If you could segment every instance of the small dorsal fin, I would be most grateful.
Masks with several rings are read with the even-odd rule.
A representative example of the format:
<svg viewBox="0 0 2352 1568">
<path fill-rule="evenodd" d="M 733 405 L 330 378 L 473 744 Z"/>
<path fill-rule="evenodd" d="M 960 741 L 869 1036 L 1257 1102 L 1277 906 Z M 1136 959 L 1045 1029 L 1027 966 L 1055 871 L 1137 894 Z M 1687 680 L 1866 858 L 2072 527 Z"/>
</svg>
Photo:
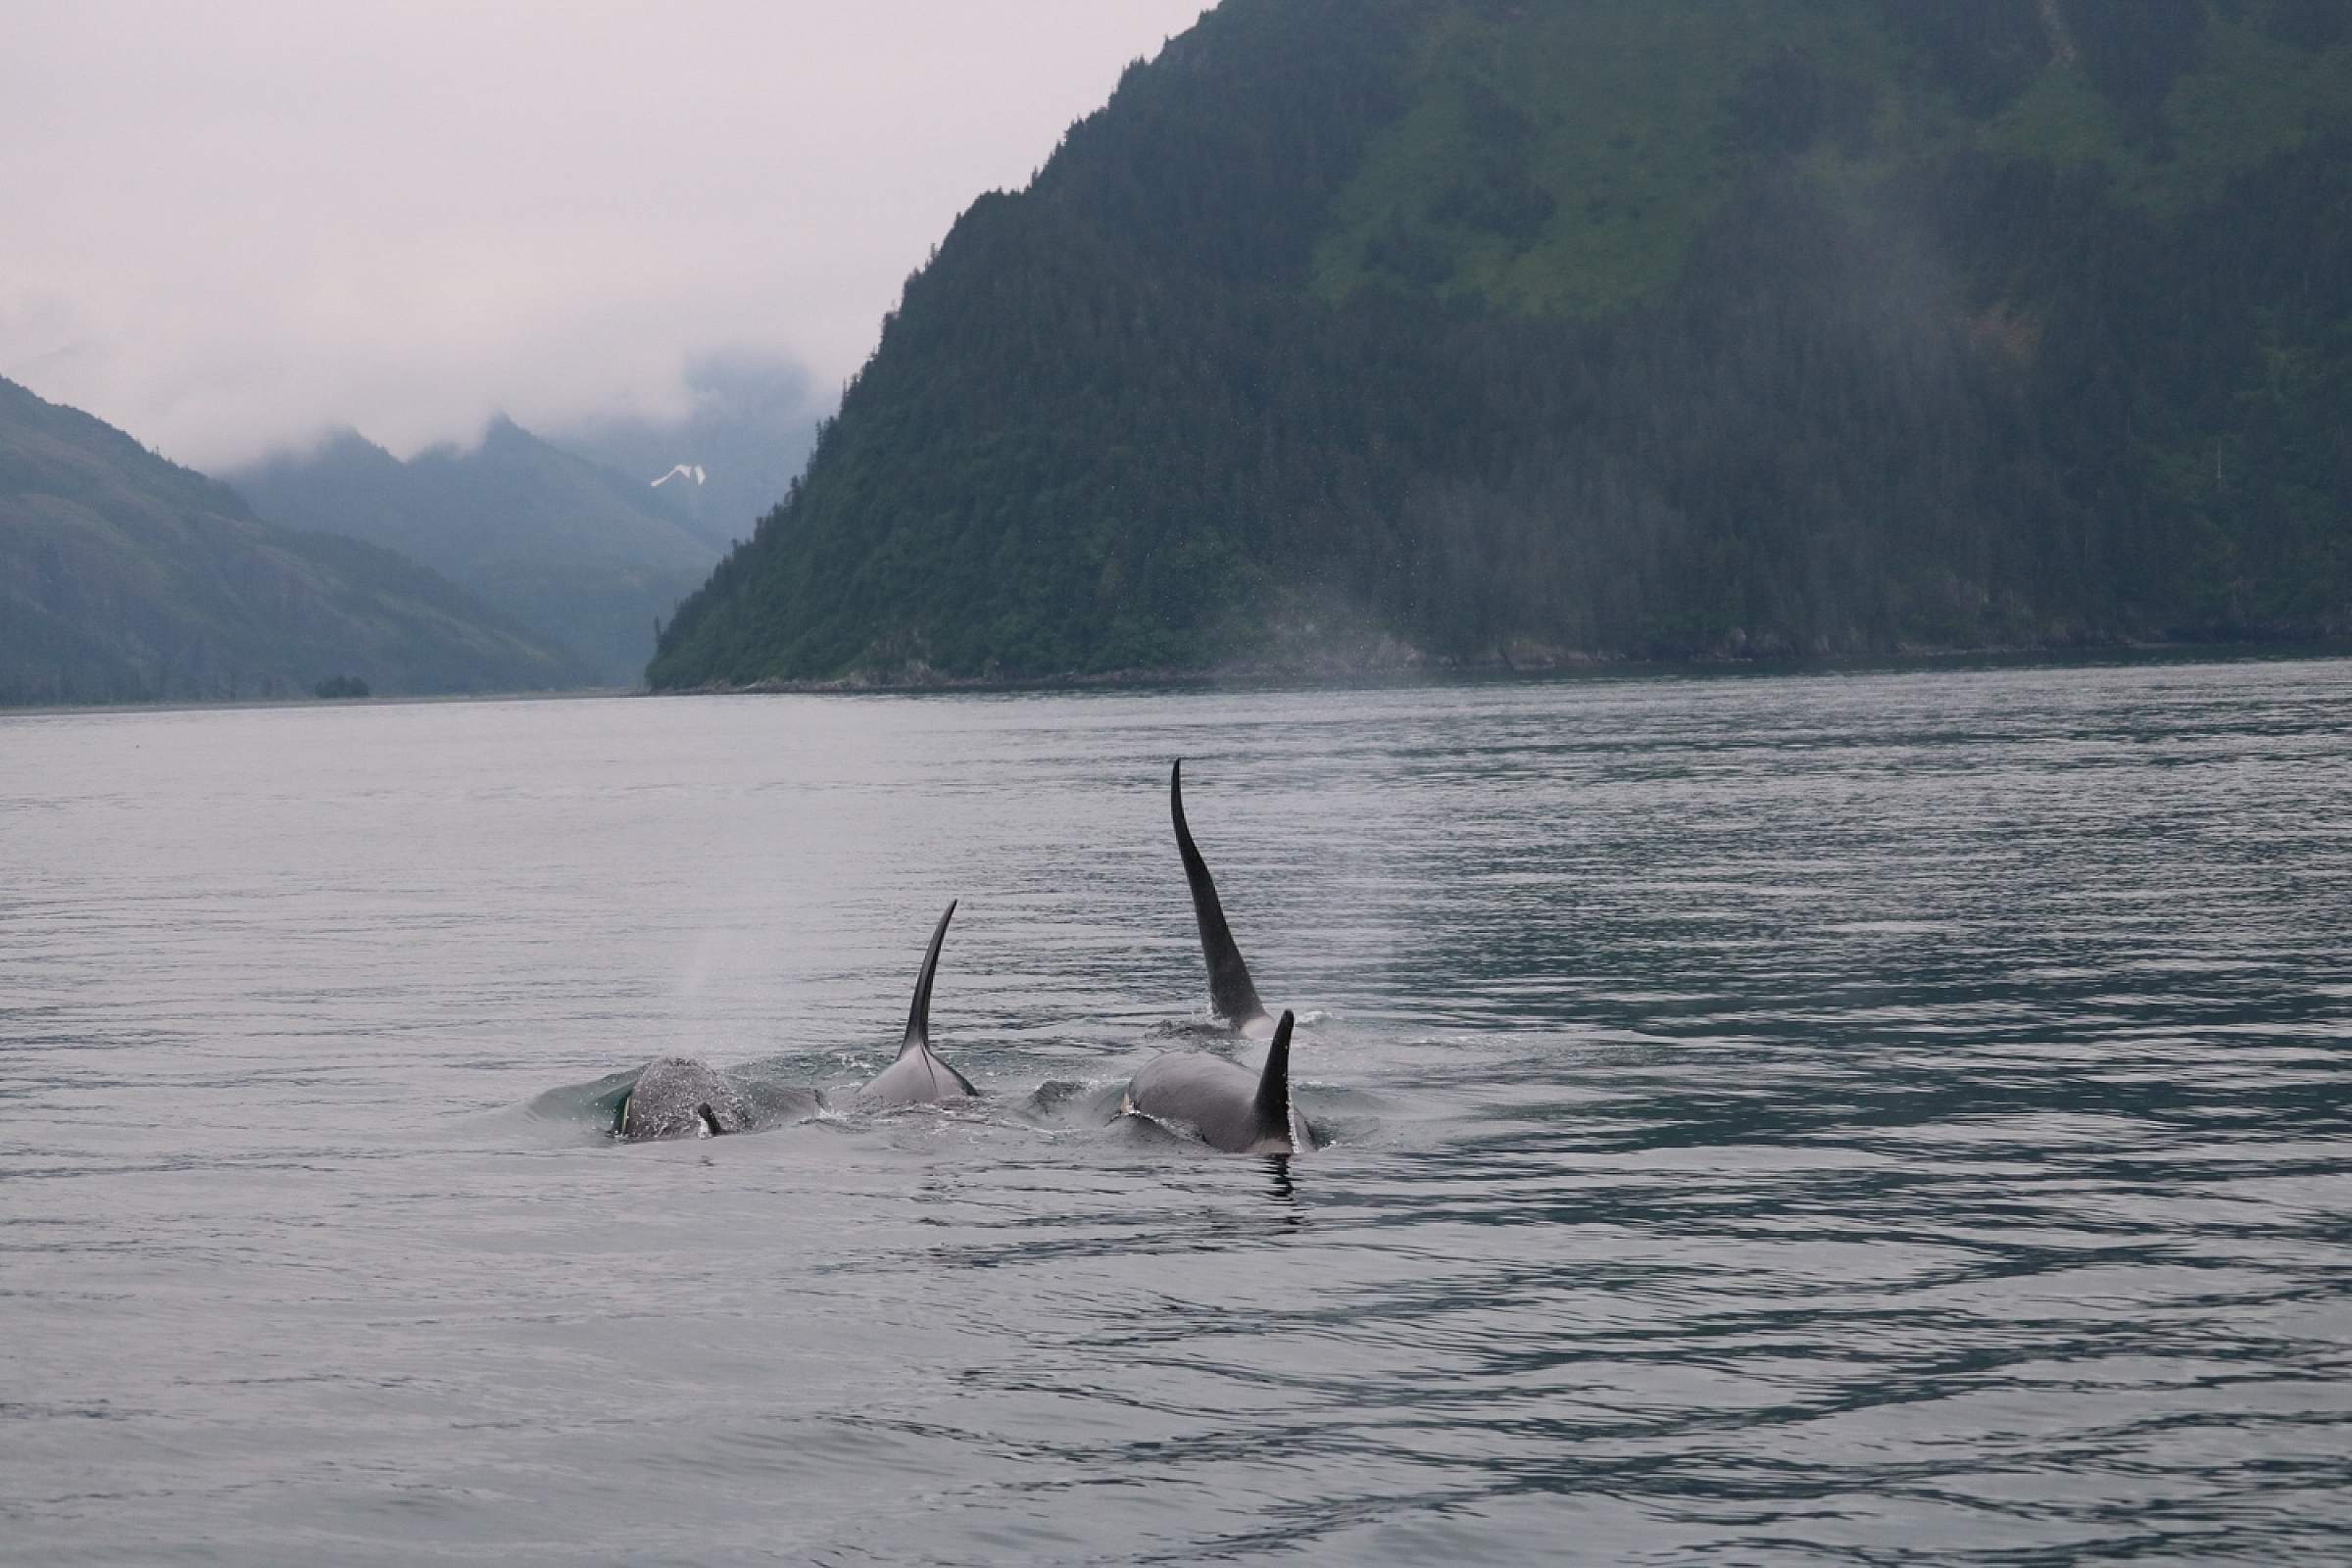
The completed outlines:
<svg viewBox="0 0 2352 1568">
<path fill-rule="evenodd" d="M 1230 932 L 1211 875 L 1190 833 L 1182 802 L 1180 758 L 1171 770 L 1171 811 L 1175 834 L 1189 883 L 1208 974 L 1212 1005 L 1219 1015 L 1237 1024 L 1264 1015 L 1264 1010 L 1247 966 Z"/>
<path fill-rule="evenodd" d="M 1260 1125 L 1270 1130 L 1279 1130 L 1285 1138 L 1291 1137 L 1290 1049 L 1294 1025 L 1294 1013 L 1286 1009 L 1279 1021 L 1262 1070 L 1254 1103 Z"/>
<path fill-rule="evenodd" d="M 959 902 L 952 900 L 936 926 L 925 956 L 914 992 L 905 1035 L 899 1056 L 904 1057 L 909 1051 L 928 1051 L 928 1013 L 936 970 L 945 935 Z"/>
</svg>

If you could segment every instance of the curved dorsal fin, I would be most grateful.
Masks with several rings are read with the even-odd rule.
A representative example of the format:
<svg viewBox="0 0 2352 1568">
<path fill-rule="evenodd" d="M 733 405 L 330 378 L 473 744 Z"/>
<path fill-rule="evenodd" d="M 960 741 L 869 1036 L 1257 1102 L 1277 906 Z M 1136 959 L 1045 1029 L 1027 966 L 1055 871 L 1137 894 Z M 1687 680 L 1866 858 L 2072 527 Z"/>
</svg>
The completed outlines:
<svg viewBox="0 0 2352 1568">
<path fill-rule="evenodd" d="M 1211 875 L 1190 833 L 1182 802 L 1180 758 L 1173 765 L 1171 775 L 1171 810 L 1175 834 L 1189 882 L 1208 975 L 1212 1005 L 1219 1015 L 1237 1024 L 1265 1014 L 1247 966 L 1230 932 Z"/>
<path fill-rule="evenodd" d="M 899 1055 L 903 1057 L 910 1051 L 928 1051 L 928 1013 L 936 970 L 945 935 L 959 902 L 952 900 L 935 928 L 916 984 L 905 1036 Z"/>
<path fill-rule="evenodd" d="M 1286 1009 L 1279 1020 L 1261 1074 L 1253 1105 L 1261 1126 L 1271 1130 L 1279 1129 L 1285 1138 L 1291 1137 L 1290 1048 L 1294 1025 L 1294 1013 Z"/>
</svg>

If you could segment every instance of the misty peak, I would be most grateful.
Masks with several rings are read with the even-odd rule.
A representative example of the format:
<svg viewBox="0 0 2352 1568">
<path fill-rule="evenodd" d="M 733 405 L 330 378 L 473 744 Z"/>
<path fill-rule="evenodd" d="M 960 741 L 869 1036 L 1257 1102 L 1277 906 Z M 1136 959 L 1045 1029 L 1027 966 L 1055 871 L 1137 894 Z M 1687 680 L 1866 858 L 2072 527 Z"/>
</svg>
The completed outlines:
<svg viewBox="0 0 2352 1568">
<path fill-rule="evenodd" d="M 401 460 L 346 423 L 318 431 L 305 440 L 268 452 L 260 458 L 227 472 L 234 476 L 292 469 L 327 469 L 347 473 L 397 470 Z"/>
<path fill-rule="evenodd" d="M 500 412 L 493 415 L 485 426 L 481 441 L 482 447 L 505 446 L 537 446 L 541 444 L 537 438 L 518 424 L 506 413 Z"/>
</svg>

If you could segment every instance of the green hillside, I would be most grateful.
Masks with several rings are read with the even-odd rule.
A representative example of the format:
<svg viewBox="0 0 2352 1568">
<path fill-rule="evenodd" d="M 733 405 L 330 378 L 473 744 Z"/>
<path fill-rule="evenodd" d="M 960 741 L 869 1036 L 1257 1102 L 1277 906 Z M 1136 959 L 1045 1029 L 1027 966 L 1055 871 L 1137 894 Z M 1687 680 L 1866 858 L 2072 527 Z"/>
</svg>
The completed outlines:
<svg viewBox="0 0 2352 1568">
<path fill-rule="evenodd" d="M 156 456 L 120 430 L 0 379 L 0 705 L 210 700 L 303 695 L 339 676 L 379 694 L 530 690 L 582 683 L 578 664 L 503 620 L 431 572 L 386 551 L 352 540 L 277 529 L 256 519 L 233 490 Z"/>
<path fill-rule="evenodd" d="M 2321 0 L 1228 0 L 1072 130 L 1028 191 L 977 201 L 914 278 L 797 487 L 672 620 L 649 674 L 658 687 L 859 676 L 889 680 L 1424 660 L 1472 664 L 2346 634 L 2352 618 L 2352 6 Z"/>
</svg>

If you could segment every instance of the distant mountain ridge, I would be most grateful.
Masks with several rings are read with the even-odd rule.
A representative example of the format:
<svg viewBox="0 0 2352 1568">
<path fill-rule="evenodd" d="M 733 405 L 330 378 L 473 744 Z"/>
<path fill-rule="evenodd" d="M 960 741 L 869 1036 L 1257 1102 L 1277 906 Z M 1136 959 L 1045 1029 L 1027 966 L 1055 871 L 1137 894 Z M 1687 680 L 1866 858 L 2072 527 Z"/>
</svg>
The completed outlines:
<svg viewBox="0 0 2352 1568">
<path fill-rule="evenodd" d="M 543 690 L 584 683 L 581 665 L 408 559 L 349 539 L 279 528 L 261 521 L 230 487 L 162 459 L 105 422 L 0 379 L 0 705 L 193 701 L 307 695 L 322 681 L 357 679 L 377 695 Z"/>
<path fill-rule="evenodd" d="M 573 650 L 604 684 L 636 684 L 654 642 L 654 624 L 703 578 L 718 552 L 647 483 L 562 450 L 501 416 L 473 448 L 436 447 L 404 462 L 351 430 L 340 431 L 308 452 L 280 455 L 228 475 L 264 518 L 333 532 L 398 551 L 441 572 L 542 636 Z"/>
<path fill-rule="evenodd" d="M 688 366 L 684 378 L 689 407 L 678 416 L 610 416 L 588 418 L 544 432 L 551 444 L 648 484 L 659 507 L 669 511 L 719 554 L 751 535 L 760 516 L 775 507 L 806 464 L 819 417 L 807 372 L 790 364 L 746 355 L 709 357 Z"/>
<path fill-rule="evenodd" d="M 891 680 L 1408 662 L 1540 665 L 1573 659 L 1788 656 L 2352 632 L 2352 5 L 2310 0 L 1226 0 L 1072 130 L 1029 189 L 976 201 L 914 278 L 790 496 L 672 618 L 648 676 L 657 688 L 848 677 Z"/>
</svg>

